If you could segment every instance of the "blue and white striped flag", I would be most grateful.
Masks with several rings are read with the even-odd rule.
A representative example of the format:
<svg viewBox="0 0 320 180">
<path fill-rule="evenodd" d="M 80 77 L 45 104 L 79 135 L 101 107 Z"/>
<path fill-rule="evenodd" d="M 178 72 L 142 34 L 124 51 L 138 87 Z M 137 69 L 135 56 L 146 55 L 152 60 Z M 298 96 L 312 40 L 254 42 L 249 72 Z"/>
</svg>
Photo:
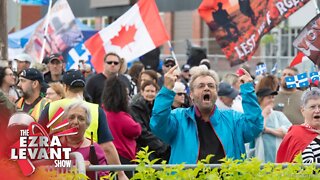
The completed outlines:
<svg viewBox="0 0 320 180">
<path fill-rule="evenodd" d="M 12 0 L 15 2 L 20 4 L 29 5 L 41 5 L 39 6 L 44 5 L 49 5 L 49 1 L 51 0 Z"/>
<path fill-rule="evenodd" d="M 311 82 L 313 83 L 317 81 L 320 81 L 320 77 L 319 72 L 311 72 L 310 75 Z"/>
<path fill-rule="evenodd" d="M 256 68 L 256 73 L 257 77 L 259 75 L 261 75 L 267 72 L 267 69 L 266 64 L 262 63 L 264 64 L 257 65 Z"/>
<path fill-rule="evenodd" d="M 309 85 L 309 83 L 307 74 L 306 72 L 304 73 L 293 76 L 290 76 L 285 78 L 287 88 L 291 88 L 308 87 Z"/>
</svg>

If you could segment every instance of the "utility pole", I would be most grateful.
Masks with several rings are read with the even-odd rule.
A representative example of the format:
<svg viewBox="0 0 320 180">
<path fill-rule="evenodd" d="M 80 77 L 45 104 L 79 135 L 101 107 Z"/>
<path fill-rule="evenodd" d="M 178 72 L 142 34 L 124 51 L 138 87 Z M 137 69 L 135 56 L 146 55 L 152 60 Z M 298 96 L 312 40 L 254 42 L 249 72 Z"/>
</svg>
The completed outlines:
<svg viewBox="0 0 320 180">
<path fill-rule="evenodd" d="M 7 24 L 7 0 L 0 0 L 0 37 L 0 66 L 6 66 L 8 63 L 8 41 Z"/>
</svg>

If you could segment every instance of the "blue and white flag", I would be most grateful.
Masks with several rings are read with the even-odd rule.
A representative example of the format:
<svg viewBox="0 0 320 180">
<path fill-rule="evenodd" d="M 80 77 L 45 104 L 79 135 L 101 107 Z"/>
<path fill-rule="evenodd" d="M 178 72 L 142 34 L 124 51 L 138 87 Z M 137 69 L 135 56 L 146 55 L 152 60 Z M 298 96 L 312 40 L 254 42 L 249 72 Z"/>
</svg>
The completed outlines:
<svg viewBox="0 0 320 180">
<path fill-rule="evenodd" d="M 313 83 L 317 81 L 320 81 L 320 77 L 319 72 L 311 72 L 310 75 L 311 82 Z"/>
<path fill-rule="evenodd" d="M 287 88 L 291 88 L 308 87 L 309 85 L 309 83 L 307 74 L 306 72 L 304 73 L 293 76 L 286 77 L 285 79 L 287 87 Z"/>
<path fill-rule="evenodd" d="M 41 5 L 39 6 L 44 5 L 49 5 L 49 1 L 51 0 L 13 0 L 14 2 L 25 5 Z"/>
<path fill-rule="evenodd" d="M 267 72 L 267 69 L 266 64 L 262 63 L 264 64 L 257 65 L 256 68 L 256 73 L 257 77 L 259 75 L 261 75 Z"/>
<path fill-rule="evenodd" d="M 79 61 L 81 60 L 85 63 L 90 64 L 92 67 L 91 60 L 91 55 L 89 51 L 88 51 L 83 43 L 79 43 L 78 45 L 71 49 L 70 50 L 66 59 L 66 70 L 74 69 L 78 69 L 79 65 L 80 65 Z"/>
<path fill-rule="evenodd" d="M 277 67 L 277 63 L 275 63 L 273 67 L 274 68 L 272 68 L 270 73 L 274 75 L 275 73 L 276 75 Z"/>
</svg>

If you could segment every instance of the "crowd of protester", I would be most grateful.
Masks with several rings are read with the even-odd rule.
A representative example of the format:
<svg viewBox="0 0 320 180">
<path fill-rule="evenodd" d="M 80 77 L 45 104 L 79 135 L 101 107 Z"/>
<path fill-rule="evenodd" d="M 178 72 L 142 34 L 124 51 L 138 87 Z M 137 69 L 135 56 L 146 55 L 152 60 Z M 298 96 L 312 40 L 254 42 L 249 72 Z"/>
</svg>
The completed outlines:
<svg viewBox="0 0 320 180">
<path fill-rule="evenodd" d="M 304 91 L 294 88 L 286 88 L 285 77 L 299 74 L 295 68 L 288 67 L 283 70 L 280 78 L 270 74 L 264 74 L 256 80 L 249 70 L 241 69 L 234 73 L 230 73 L 220 76 L 210 67 L 210 61 L 206 59 L 202 60 L 198 66 L 183 65 L 179 68 L 174 58 L 168 57 L 164 58 L 161 73 L 151 69 L 146 69 L 142 63 L 136 61 L 128 70 L 126 61 L 115 53 L 109 53 L 104 58 L 104 71 L 95 75 L 92 65 L 84 64 L 76 70 L 65 70 L 65 61 L 61 55 L 53 54 L 45 58 L 41 66 L 34 65 L 34 60 L 27 54 L 20 54 L 15 59 L 17 66 L 13 72 L 12 67 L 0 67 L 0 80 L 1 98 L 7 99 L 7 105 L 15 105 L 17 111 L 22 111 L 30 115 L 51 134 L 55 133 L 56 129 L 46 126 L 55 115 L 59 108 L 64 108 L 64 115 L 56 121 L 55 125 L 59 124 L 65 117 L 69 122 L 68 127 L 76 127 L 78 131 L 77 135 L 72 135 L 61 138 L 63 144 L 82 154 L 89 166 L 88 154 L 92 139 L 98 158 L 98 164 L 132 164 L 136 154 L 141 148 L 148 146 L 151 152 L 150 160 L 159 159 L 173 164 L 180 163 L 194 164 L 208 155 L 214 154 L 209 163 L 220 163 L 220 159 L 225 157 L 239 159 L 245 154 L 249 157 L 256 157 L 265 162 L 292 162 L 295 155 L 302 153 L 303 162 L 319 162 L 320 154 L 320 90 L 316 88 L 311 88 Z M 119 179 L 125 179 L 133 175 L 119 171 Z"/>
</svg>

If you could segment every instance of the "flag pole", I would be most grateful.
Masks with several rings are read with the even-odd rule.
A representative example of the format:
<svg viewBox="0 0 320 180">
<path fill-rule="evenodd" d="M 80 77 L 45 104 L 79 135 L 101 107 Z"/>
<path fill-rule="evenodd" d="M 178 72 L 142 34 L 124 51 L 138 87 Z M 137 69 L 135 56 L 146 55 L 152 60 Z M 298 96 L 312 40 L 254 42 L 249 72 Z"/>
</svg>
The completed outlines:
<svg viewBox="0 0 320 180">
<path fill-rule="evenodd" d="M 320 12 L 317 2 L 317 0 L 313 0 L 315 8 L 316 8 L 316 13 L 319 14 Z"/>
<path fill-rule="evenodd" d="M 177 69 L 179 72 L 180 73 L 181 72 L 180 67 L 177 60 L 176 56 L 171 43 L 172 42 L 168 41 L 167 42 L 168 45 L 172 56 L 175 61 L 176 65 L 178 65 Z"/>
<path fill-rule="evenodd" d="M 49 3 L 47 15 L 45 19 L 45 26 L 43 40 L 41 52 L 40 57 L 40 62 L 42 62 L 44 57 L 46 42 L 47 44 L 47 39 L 46 37 L 48 33 L 48 27 L 49 23 L 50 15 L 52 4 L 52 0 L 49 0 Z"/>
</svg>

